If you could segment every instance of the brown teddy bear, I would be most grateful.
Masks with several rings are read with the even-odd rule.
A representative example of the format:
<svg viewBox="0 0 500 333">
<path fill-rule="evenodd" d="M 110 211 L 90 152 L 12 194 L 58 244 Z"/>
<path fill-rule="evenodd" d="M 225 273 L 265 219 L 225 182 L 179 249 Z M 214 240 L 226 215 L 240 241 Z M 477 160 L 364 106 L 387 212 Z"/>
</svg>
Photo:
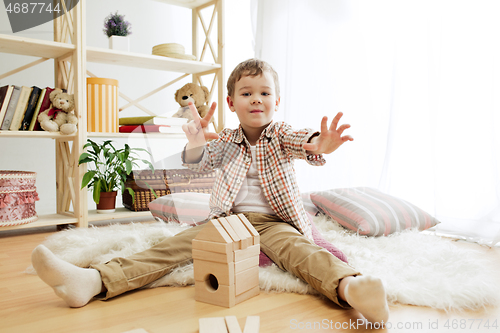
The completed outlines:
<svg viewBox="0 0 500 333">
<path fill-rule="evenodd" d="M 208 100 L 210 94 L 208 88 L 192 83 L 188 83 L 175 92 L 175 99 L 181 107 L 172 117 L 185 118 L 192 121 L 192 115 L 190 109 L 189 111 L 188 102 L 193 102 L 196 107 L 201 118 L 203 118 L 208 112 L 209 108 L 206 104 Z"/>
<path fill-rule="evenodd" d="M 74 134 L 77 130 L 78 119 L 73 112 L 75 106 L 74 95 L 63 92 L 61 89 L 55 89 L 50 93 L 49 98 L 51 102 L 51 108 L 45 110 L 39 114 L 38 119 L 41 128 L 46 131 L 53 132 L 59 132 L 65 135 Z"/>
</svg>

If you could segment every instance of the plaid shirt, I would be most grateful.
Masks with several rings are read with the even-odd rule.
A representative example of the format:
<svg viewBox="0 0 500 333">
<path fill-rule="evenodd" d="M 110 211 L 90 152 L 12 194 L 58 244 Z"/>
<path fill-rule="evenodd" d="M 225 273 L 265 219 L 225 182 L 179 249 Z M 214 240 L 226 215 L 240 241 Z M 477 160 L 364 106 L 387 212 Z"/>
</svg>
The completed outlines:
<svg viewBox="0 0 500 333">
<path fill-rule="evenodd" d="M 293 159 L 305 159 L 310 165 L 323 165 L 325 161 L 322 155 L 307 155 L 302 145 L 318 132 L 308 129 L 294 130 L 284 122 L 272 122 L 262 133 L 256 144 L 256 161 L 263 192 L 273 210 L 282 220 L 292 224 L 303 234 L 312 240 L 312 233 L 310 223 L 303 206 L 293 166 Z M 219 135 L 219 139 L 207 143 L 200 161 L 196 163 L 184 163 L 183 165 L 195 171 L 202 172 L 218 169 L 217 175 L 210 199 L 210 211 L 209 219 L 230 215 L 233 204 L 246 176 L 252 160 L 249 143 L 240 125 L 238 129 L 224 129 Z"/>
</svg>

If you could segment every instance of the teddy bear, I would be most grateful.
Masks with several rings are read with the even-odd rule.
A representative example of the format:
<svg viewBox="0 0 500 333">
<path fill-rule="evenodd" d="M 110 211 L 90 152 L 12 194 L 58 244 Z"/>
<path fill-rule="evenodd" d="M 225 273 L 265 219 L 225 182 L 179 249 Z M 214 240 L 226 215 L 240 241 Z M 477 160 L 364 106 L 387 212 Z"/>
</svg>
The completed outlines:
<svg viewBox="0 0 500 333">
<path fill-rule="evenodd" d="M 188 102 L 193 102 L 196 107 L 201 118 L 203 118 L 208 112 L 209 108 L 206 104 L 208 100 L 210 94 L 208 88 L 204 86 L 200 86 L 194 83 L 188 83 L 176 91 L 175 95 L 175 99 L 181 107 L 179 109 L 172 117 L 183 118 L 187 118 L 188 121 L 193 119 L 192 114 L 188 106 Z"/>
<path fill-rule="evenodd" d="M 41 128 L 46 131 L 53 132 L 59 132 L 65 135 L 74 134 L 77 130 L 78 119 L 73 112 L 75 106 L 74 95 L 63 92 L 61 89 L 55 89 L 50 93 L 49 98 L 51 102 L 51 108 L 45 110 L 39 114 L 38 119 Z"/>
</svg>

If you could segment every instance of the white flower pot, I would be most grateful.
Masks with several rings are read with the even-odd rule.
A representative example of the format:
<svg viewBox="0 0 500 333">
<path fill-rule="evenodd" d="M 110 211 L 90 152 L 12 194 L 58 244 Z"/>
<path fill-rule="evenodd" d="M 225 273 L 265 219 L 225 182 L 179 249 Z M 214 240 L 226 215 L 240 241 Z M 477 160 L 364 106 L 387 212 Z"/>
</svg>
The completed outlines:
<svg viewBox="0 0 500 333">
<path fill-rule="evenodd" d="M 109 37 L 109 48 L 114 50 L 125 51 L 129 51 L 129 37 L 125 36 L 116 36 L 112 35 L 114 36 Z"/>
</svg>

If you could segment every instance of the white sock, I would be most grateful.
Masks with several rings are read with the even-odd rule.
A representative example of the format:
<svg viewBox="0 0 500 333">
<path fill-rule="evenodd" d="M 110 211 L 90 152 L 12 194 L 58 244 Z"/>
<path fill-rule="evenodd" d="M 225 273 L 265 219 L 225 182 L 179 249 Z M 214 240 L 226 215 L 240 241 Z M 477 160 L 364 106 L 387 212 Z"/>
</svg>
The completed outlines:
<svg viewBox="0 0 500 333">
<path fill-rule="evenodd" d="M 55 256 L 48 248 L 43 245 L 39 245 L 32 251 L 32 264 L 38 275 L 43 281 L 53 288 L 56 294 L 60 297 L 71 307 L 81 307 L 87 304 L 93 297 L 101 292 L 102 286 L 102 279 L 98 270 L 81 268 L 71 264 Z"/>
<path fill-rule="evenodd" d="M 389 316 L 389 310 L 387 302 L 386 293 L 382 282 L 380 279 L 368 276 L 358 276 L 351 280 L 345 289 L 345 297 L 348 303 L 365 317 L 370 323 L 386 323 Z"/>
</svg>

